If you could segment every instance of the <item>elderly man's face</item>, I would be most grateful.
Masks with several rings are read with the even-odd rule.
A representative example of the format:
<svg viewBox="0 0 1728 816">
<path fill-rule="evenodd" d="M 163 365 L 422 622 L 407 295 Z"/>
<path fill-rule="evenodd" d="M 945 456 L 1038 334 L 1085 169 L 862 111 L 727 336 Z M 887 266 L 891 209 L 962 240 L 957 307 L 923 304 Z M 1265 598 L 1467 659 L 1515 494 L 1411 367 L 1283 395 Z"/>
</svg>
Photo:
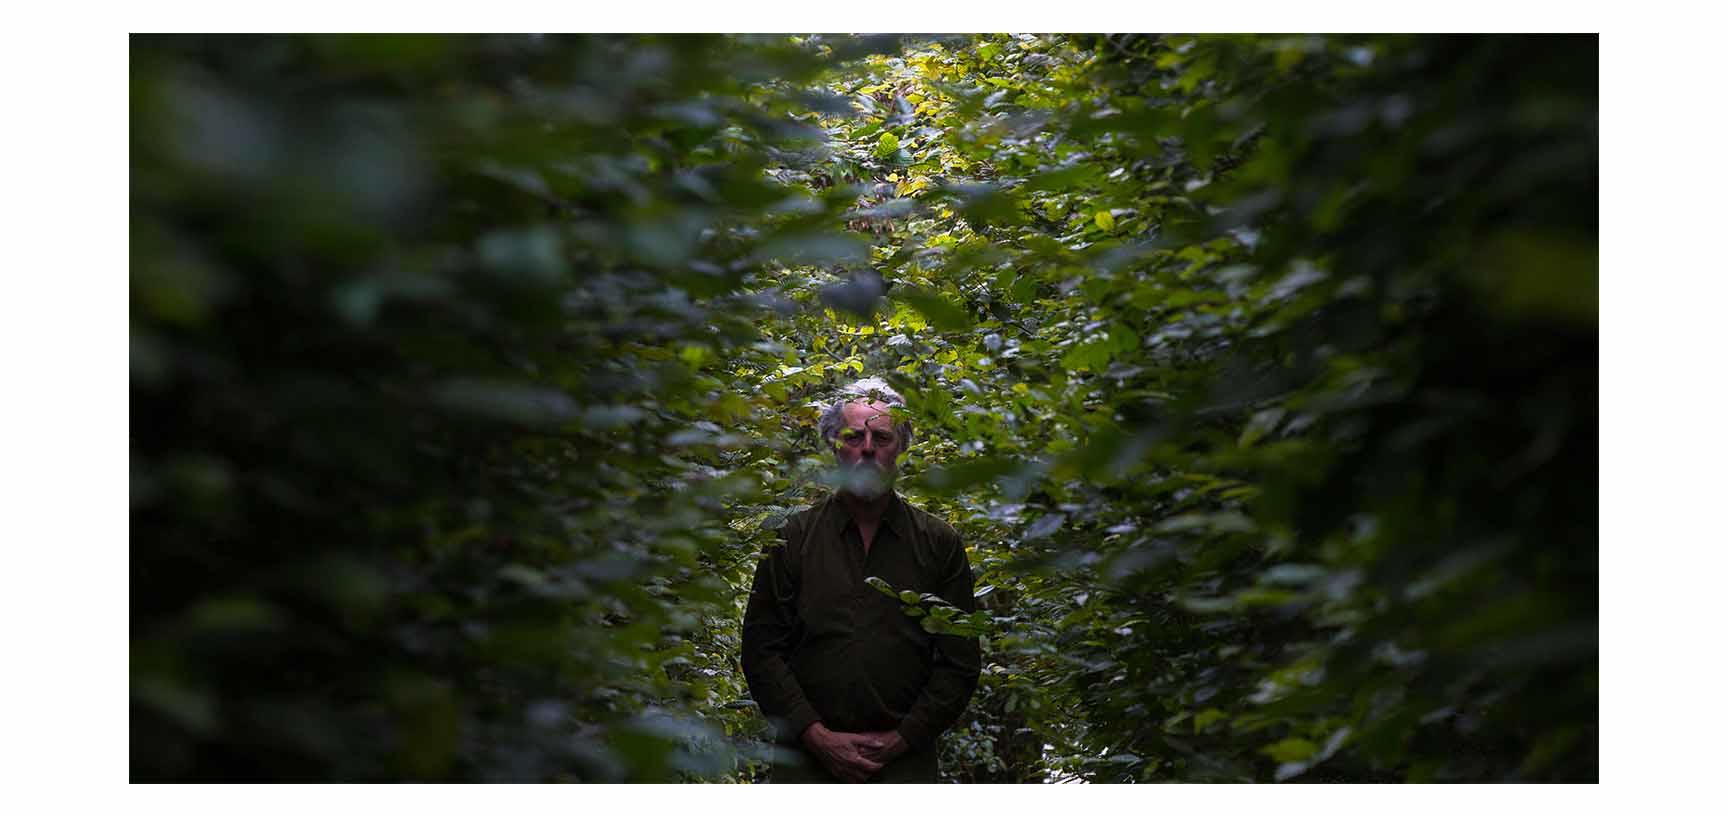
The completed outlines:
<svg viewBox="0 0 1728 816">
<path fill-rule="evenodd" d="M 841 468 L 850 476 L 868 477 L 854 483 L 858 487 L 850 492 L 867 497 L 880 496 L 892 484 L 897 466 L 897 458 L 902 451 L 904 442 L 900 437 L 890 414 L 890 405 L 880 402 L 855 402 L 845 405 L 842 411 L 843 424 L 834 444 Z"/>
</svg>

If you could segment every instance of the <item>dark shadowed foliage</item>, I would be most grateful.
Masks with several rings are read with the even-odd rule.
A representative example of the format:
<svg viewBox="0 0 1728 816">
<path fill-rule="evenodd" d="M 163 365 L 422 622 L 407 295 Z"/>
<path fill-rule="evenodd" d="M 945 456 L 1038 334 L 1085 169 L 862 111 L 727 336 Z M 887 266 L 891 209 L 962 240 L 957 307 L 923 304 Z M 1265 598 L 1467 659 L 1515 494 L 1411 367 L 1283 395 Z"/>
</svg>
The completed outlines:
<svg viewBox="0 0 1728 816">
<path fill-rule="evenodd" d="M 134 37 L 131 43 L 131 774 L 132 780 L 759 781 L 773 753 L 737 665 L 742 592 L 780 521 L 822 491 L 815 409 L 844 381 L 881 374 L 906 393 L 920 439 L 903 468 L 905 495 L 958 527 L 970 549 L 982 614 L 921 610 L 926 627 L 984 638 L 986 670 L 968 716 L 944 738 L 944 775 L 955 781 L 1595 781 L 1597 770 L 1597 38 L 1592 37 L 1238 36 L 378 36 Z"/>
</svg>

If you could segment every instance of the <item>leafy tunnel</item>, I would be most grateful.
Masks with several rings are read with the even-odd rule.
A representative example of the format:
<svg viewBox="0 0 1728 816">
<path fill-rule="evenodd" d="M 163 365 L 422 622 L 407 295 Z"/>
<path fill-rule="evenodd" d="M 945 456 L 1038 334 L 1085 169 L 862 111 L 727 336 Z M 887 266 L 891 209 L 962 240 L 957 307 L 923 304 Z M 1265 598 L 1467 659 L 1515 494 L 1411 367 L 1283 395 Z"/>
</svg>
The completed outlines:
<svg viewBox="0 0 1728 816">
<path fill-rule="evenodd" d="M 956 782 L 1594 780 L 1597 775 L 1597 43 L 1595 37 L 1004 35 L 950 36 L 316 36 L 131 38 L 131 773 L 134 780 L 330 780 L 761 781 L 774 752 L 739 669 L 740 617 L 756 561 L 786 516 L 825 491 L 816 413 L 846 381 L 880 375 L 906 395 L 919 439 L 902 466 L 901 492 L 962 532 L 984 614 L 956 623 L 984 644 L 985 672 L 966 716 L 942 739 L 943 777 Z"/>
</svg>

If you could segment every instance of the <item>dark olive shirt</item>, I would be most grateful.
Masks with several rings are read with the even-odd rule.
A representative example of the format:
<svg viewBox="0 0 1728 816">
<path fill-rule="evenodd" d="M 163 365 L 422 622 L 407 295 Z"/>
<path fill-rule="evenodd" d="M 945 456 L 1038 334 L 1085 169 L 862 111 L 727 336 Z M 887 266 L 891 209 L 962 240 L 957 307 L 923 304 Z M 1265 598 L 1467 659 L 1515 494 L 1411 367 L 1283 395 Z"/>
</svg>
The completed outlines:
<svg viewBox="0 0 1728 816">
<path fill-rule="evenodd" d="M 820 720 L 831 730 L 850 732 L 897 730 L 913 752 L 928 748 L 959 717 L 977 686 L 981 653 L 975 637 L 931 634 L 903 611 L 904 605 L 867 584 L 866 577 L 880 577 L 896 589 L 930 593 L 967 612 L 974 611 L 973 576 L 958 533 L 944 521 L 909 505 L 895 494 L 866 554 L 858 527 L 834 496 L 790 517 L 781 530 L 781 541 L 759 562 L 744 621 L 743 666 L 752 694 L 764 713 L 779 726 L 781 739 L 793 744 L 809 725 Z"/>
</svg>

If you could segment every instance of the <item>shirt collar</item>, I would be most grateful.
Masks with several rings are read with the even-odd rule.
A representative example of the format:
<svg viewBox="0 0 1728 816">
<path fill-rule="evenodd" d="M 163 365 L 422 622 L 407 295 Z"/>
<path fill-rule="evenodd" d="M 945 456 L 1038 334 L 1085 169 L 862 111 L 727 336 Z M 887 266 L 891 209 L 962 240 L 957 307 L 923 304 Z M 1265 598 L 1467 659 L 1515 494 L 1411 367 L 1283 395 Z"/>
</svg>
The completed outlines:
<svg viewBox="0 0 1728 816">
<path fill-rule="evenodd" d="M 908 506 L 896 491 L 891 491 L 889 505 L 884 512 L 883 520 L 901 540 L 910 540 L 912 529 Z M 848 523 L 852 521 L 851 516 L 837 498 L 837 492 L 827 498 L 828 509 L 828 525 L 836 536 L 843 534 Z"/>
</svg>

